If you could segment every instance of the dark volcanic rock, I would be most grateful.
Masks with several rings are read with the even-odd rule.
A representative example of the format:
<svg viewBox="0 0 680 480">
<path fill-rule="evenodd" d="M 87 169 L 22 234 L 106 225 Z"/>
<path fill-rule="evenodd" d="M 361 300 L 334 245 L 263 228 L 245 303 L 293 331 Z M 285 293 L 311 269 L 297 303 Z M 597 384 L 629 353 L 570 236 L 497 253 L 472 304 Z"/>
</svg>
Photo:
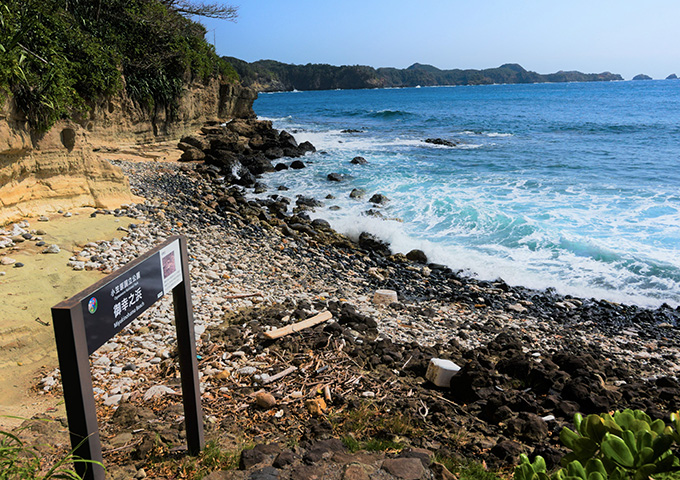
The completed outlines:
<svg viewBox="0 0 680 480">
<path fill-rule="evenodd" d="M 418 249 L 413 249 L 406 254 L 406 258 L 407 258 L 412 261 L 419 263 L 426 264 L 427 262 L 427 257 L 423 251 Z"/>
<path fill-rule="evenodd" d="M 350 162 L 351 164 L 358 165 L 364 165 L 368 164 L 368 162 L 364 157 L 358 156 L 356 157 L 354 157 Z"/>
<path fill-rule="evenodd" d="M 376 204 L 380 204 L 381 205 L 386 203 L 390 200 L 387 197 L 381 194 L 374 194 L 369 200 L 369 202 Z"/>
<path fill-rule="evenodd" d="M 306 166 L 303 162 L 299 160 L 295 160 L 290 164 L 290 168 L 296 170 L 306 168 Z"/>
<path fill-rule="evenodd" d="M 377 253 L 381 255 L 386 256 L 390 255 L 389 245 L 379 239 L 375 236 L 371 234 L 366 232 L 362 232 L 359 237 L 358 242 L 360 247 L 373 252 Z"/>
<path fill-rule="evenodd" d="M 423 141 L 426 143 L 437 145 L 450 147 L 454 147 L 458 145 L 457 143 L 447 140 L 439 138 L 428 138 Z"/>
<path fill-rule="evenodd" d="M 336 173 L 331 173 L 327 175 L 327 179 L 328 181 L 339 182 L 343 181 L 344 178 L 342 174 Z"/>
</svg>

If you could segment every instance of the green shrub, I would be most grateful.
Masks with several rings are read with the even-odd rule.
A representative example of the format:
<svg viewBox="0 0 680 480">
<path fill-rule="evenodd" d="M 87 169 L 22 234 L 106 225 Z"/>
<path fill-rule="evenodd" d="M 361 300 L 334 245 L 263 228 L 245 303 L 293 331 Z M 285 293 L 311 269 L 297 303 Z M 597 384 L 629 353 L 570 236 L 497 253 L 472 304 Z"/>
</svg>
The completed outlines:
<svg viewBox="0 0 680 480">
<path fill-rule="evenodd" d="M 645 480 L 649 478 L 660 478 L 664 475 L 671 475 L 664 478 L 680 478 L 680 462 L 671 449 L 675 445 L 680 445 L 680 413 L 671 414 L 671 425 L 667 425 L 659 419 L 653 421 L 644 411 L 627 409 L 613 414 L 589 415 L 584 419 L 579 413 L 574 416 L 575 431 L 565 427 L 560 434 L 560 439 L 565 446 L 571 450 L 562 460 L 562 468 L 548 476 L 544 460 L 538 455 L 533 463 L 526 455 L 520 456 L 520 462 L 515 471 L 515 479 L 520 480 Z"/>
<path fill-rule="evenodd" d="M 238 79 L 228 63 L 217 56 L 213 46 L 204 40 L 206 29 L 201 25 L 185 17 L 162 0 L 109 0 L 103 3 L 85 0 L 4 0 L 0 8 L 0 101 L 12 94 L 31 127 L 44 132 L 60 118 L 82 116 L 99 97 L 113 94 L 125 86 L 130 97 L 141 107 L 152 113 L 163 107 L 170 118 L 174 115 L 183 84 L 190 81 L 206 82 L 211 78 L 221 77 L 225 82 Z"/>
</svg>

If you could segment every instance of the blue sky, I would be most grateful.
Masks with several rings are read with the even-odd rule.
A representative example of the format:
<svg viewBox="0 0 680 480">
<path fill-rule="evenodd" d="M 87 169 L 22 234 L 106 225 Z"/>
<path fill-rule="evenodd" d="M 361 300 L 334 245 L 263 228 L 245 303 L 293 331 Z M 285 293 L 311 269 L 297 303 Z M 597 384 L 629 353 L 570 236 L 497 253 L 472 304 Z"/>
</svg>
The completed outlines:
<svg viewBox="0 0 680 480">
<path fill-rule="evenodd" d="M 204 19 L 199 20 L 210 30 L 206 38 L 212 43 L 214 39 L 218 53 L 251 61 L 269 59 L 296 64 L 317 63 L 360 65 L 404 68 L 416 62 L 430 64 L 440 68 L 490 68 L 506 63 L 519 63 L 527 69 L 548 74 L 560 70 L 577 70 L 589 73 L 607 71 L 619 73 L 627 79 L 642 72 L 656 78 L 663 78 L 672 73 L 680 74 L 680 0 L 617 1 L 609 0 L 438 0 L 346 1 L 235 0 L 230 4 L 239 6 L 238 22 Z"/>
</svg>

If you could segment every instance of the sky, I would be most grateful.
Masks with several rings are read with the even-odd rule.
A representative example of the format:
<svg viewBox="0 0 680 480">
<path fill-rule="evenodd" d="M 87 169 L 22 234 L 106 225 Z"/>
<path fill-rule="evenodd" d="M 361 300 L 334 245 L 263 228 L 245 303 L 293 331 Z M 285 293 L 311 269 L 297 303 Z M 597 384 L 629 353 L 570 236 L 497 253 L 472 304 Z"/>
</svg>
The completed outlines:
<svg viewBox="0 0 680 480">
<path fill-rule="evenodd" d="M 441 69 L 464 68 L 480 69 L 496 67 L 506 63 L 518 63 L 528 70 L 549 74 L 561 70 L 576 70 L 586 73 L 612 72 L 621 74 L 626 80 L 642 72 L 654 78 L 664 78 L 672 73 L 680 73 L 680 0 L 448 0 L 392 1 L 348 0 L 341 2 L 322 0 L 235 0 L 227 3 L 239 7 L 237 22 L 199 18 L 208 30 L 207 41 L 215 44 L 218 54 L 236 57 L 250 62 L 262 59 L 270 59 L 293 64 L 317 63 L 405 68 L 414 63 L 431 64 Z"/>
</svg>

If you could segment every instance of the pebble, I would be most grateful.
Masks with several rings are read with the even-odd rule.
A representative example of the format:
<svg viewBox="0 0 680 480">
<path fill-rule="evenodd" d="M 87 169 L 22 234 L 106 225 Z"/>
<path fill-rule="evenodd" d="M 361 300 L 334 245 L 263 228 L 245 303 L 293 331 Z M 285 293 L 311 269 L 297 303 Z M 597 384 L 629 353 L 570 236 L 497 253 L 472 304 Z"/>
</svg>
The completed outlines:
<svg viewBox="0 0 680 480">
<path fill-rule="evenodd" d="M 0 264 L 7 266 L 7 265 L 11 265 L 16 263 L 16 260 L 12 258 L 8 257 L 2 257 L 0 260 Z"/>
<path fill-rule="evenodd" d="M 176 394 L 177 392 L 171 388 L 166 386 L 160 385 L 156 385 L 151 387 L 145 392 L 143 396 L 143 400 L 148 402 L 150 400 L 156 398 L 160 398 L 168 394 Z"/>
<path fill-rule="evenodd" d="M 40 216 L 38 219 L 38 221 L 43 222 L 48 222 L 49 220 L 49 218 L 45 216 Z"/>
<path fill-rule="evenodd" d="M 60 252 L 61 250 L 59 246 L 55 244 L 52 244 L 46 248 L 42 253 L 47 254 L 55 254 Z"/>
<path fill-rule="evenodd" d="M 16 262 L 14 265 L 15 268 L 19 268 L 24 267 L 24 263 L 20 262 Z"/>
</svg>

